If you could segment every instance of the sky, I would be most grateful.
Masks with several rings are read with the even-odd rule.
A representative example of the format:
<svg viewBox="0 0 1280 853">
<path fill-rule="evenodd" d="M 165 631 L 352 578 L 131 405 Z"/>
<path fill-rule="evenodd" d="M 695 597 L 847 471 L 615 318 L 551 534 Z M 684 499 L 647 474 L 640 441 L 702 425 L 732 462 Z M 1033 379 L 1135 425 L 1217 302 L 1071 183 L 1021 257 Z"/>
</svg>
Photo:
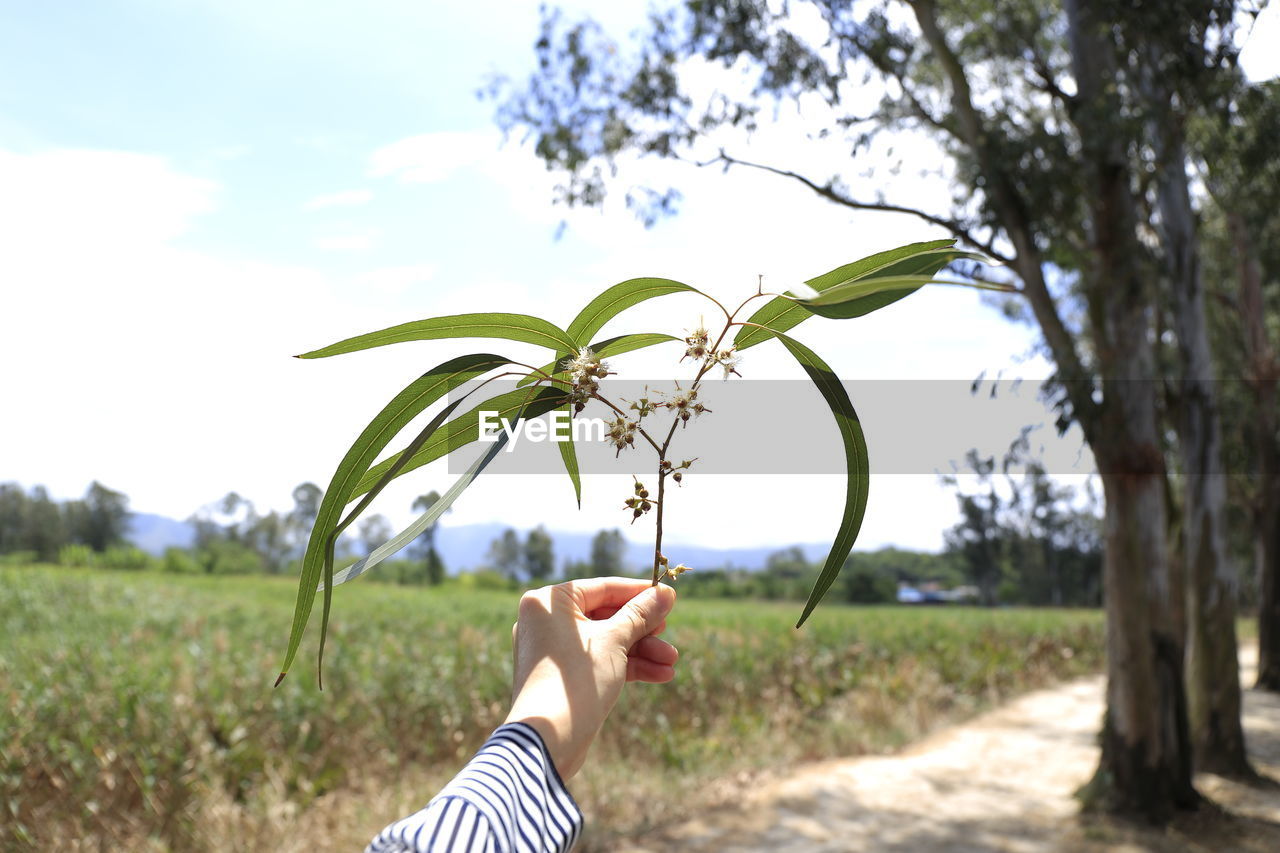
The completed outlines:
<svg viewBox="0 0 1280 853">
<path fill-rule="evenodd" d="M 293 486 L 307 480 L 324 486 L 351 441 L 384 403 L 422 370 L 460 352 L 457 342 L 415 342 L 322 361 L 290 358 L 341 338 L 414 319 L 479 310 L 532 313 L 566 325 L 581 304 L 608 285 L 640 275 L 675 277 L 730 300 L 753 292 L 758 275 L 780 290 L 863 255 L 942 234 L 909 218 L 834 210 L 798 188 L 767 176 L 646 162 L 625 164 L 620 185 L 676 181 L 684 196 L 681 215 L 646 231 L 620 204 L 571 214 L 551 206 L 553 179 L 519 139 L 503 140 L 477 91 L 494 72 L 521 77 L 531 68 L 536 4 L 207 0 L 105 0 L 94 3 L 0 3 L 0 478 L 45 487 L 57 498 L 77 497 L 94 478 L 129 495 L 133 509 L 181 518 L 232 490 L 265 509 L 288 509 Z M 1007 322 L 970 290 L 938 287 L 855 322 L 806 324 L 802 338 L 848 379 L 969 381 L 978 376 L 1035 379 L 1049 374 L 1030 328 Z M 689 476 L 670 538 L 711 545 L 778 545 L 829 540 L 838 522 L 845 487 L 840 476 Z M 482 477 L 456 504 L 445 525 L 483 522 L 589 531 L 626 522 L 617 506 L 630 492 L 631 466 L 586 478 L 581 512 L 564 477 L 501 475 Z M 955 495 L 932 472 L 907 475 L 877 469 L 875 445 L 902 433 L 892 405 L 860 410 L 871 449 L 873 483 L 859 548 L 887 545 L 936 550 L 956 516 Z M 742 155 L 815 164 L 840 154 L 803 139 L 797 117 L 783 110 Z M 681 295 L 649 304 L 613 331 L 692 329 L 706 309 Z M 412 497 L 450 484 L 442 462 L 419 470 L 374 505 L 399 525 L 409 522 Z M 751 378 L 795 377 L 786 354 L 761 345 L 740 368 Z M 946 183 L 903 176 L 884 188 L 888 195 L 946 204 Z M 969 404 L 948 400 L 918 434 L 922 443 L 947 435 Z M 669 376 L 670 362 L 652 353 L 614 363 L 632 377 Z M 1036 435 L 1080 463 L 1066 474 L 1087 474 L 1091 461 L 1072 432 L 1059 441 L 1044 427 Z M 618 34 L 637 24 L 637 3 L 592 8 Z M 1250 48 L 1251 74 L 1275 74 L 1275 54 Z M 937 158 L 904 138 L 897 156 Z M 990 435 L 983 451 L 999 453 L 1014 435 Z M 794 439 L 835 426 L 797 423 Z"/>
</svg>

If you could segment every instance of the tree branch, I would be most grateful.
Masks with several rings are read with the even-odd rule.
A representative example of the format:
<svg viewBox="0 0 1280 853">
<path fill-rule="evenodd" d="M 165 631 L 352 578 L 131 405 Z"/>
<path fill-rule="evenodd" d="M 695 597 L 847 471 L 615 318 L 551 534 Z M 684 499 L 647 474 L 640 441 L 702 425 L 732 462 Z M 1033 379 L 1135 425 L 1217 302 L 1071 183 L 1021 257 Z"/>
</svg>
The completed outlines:
<svg viewBox="0 0 1280 853">
<path fill-rule="evenodd" d="M 951 85 L 953 110 L 959 123 L 958 137 L 976 156 L 987 179 L 988 197 L 1015 248 L 1016 258 L 1012 263 L 1025 284 L 1023 288 L 1055 360 L 1074 409 L 1087 438 L 1091 439 L 1099 410 L 1073 337 L 1063 321 L 1044 277 L 1042 260 L 1035 242 L 1033 226 L 1025 202 L 1002 164 L 988 146 L 989 132 L 973 101 L 971 88 L 963 64 L 951 49 L 938 25 L 933 0 L 909 0 L 923 34 Z"/>
<path fill-rule="evenodd" d="M 1012 259 L 995 248 L 990 240 L 983 240 L 974 235 L 961 223 L 955 220 L 937 216 L 915 208 L 885 203 L 860 201 L 842 194 L 829 183 L 821 184 L 806 176 L 790 170 L 745 160 L 729 155 L 722 149 L 717 157 L 704 161 L 692 161 L 699 167 L 722 164 L 726 167 L 737 165 L 755 169 L 794 180 L 805 186 L 821 197 L 848 208 L 906 214 L 946 229 L 969 244 L 979 248 L 993 258 L 1005 264 L 1012 264 Z"/>
</svg>

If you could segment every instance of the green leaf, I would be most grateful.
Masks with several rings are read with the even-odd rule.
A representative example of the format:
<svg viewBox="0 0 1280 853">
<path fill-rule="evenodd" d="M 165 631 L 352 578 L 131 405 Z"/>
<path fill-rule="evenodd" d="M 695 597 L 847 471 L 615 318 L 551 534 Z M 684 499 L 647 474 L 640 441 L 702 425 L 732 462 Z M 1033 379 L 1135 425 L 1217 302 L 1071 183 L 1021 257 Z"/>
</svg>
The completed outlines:
<svg viewBox="0 0 1280 853">
<path fill-rule="evenodd" d="M 461 356 L 436 366 L 411 383 L 380 411 L 357 438 L 340 463 L 324 494 L 305 554 L 291 633 L 281 677 L 287 672 L 296 654 L 313 605 L 317 580 L 327 564 L 331 572 L 333 543 L 344 525 L 339 521 L 344 506 L 350 501 L 354 486 L 390 440 L 427 407 L 456 387 L 484 373 L 509 363 L 509 358 L 483 353 Z"/>
<path fill-rule="evenodd" d="M 872 277 L 843 284 L 821 293 L 813 299 L 800 300 L 799 304 L 814 314 L 835 319 L 845 319 L 865 314 L 875 308 L 867 308 L 870 302 L 880 297 L 892 297 L 891 302 L 905 295 L 929 284 L 950 285 L 1005 292 L 1011 292 L 1015 290 L 1012 286 L 997 283 L 941 279 L 928 275 L 901 275 L 885 277 Z M 886 303 L 882 302 L 875 307 L 881 307 Z"/>
<path fill-rule="evenodd" d="M 303 354 L 298 358 L 321 358 L 408 341 L 466 337 L 499 338 L 545 346 L 559 352 L 576 352 L 577 344 L 567 332 L 542 319 L 522 314 L 494 313 L 475 313 L 433 318 L 411 322 L 343 340 L 326 347 Z"/>
<path fill-rule="evenodd" d="M 578 509 L 581 510 L 581 478 L 573 435 L 571 428 L 567 439 L 557 443 L 564 466 L 573 486 Z M 563 410 L 572 413 L 569 406 L 565 406 Z"/>
<path fill-rule="evenodd" d="M 583 345 L 609 321 L 626 309 L 652 298 L 678 292 L 688 292 L 701 293 L 695 288 L 666 278 L 636 278 L 622 282 L 607 289 L 588 304 L 569 325 L 567 329 L 570 336 L 579 345 Z"/>
<path fill-rule="evenodd" d="M 661 343 L 682 340 L 674 336 L 658 333 L 637 333 L 613 337 L 591 344 L 589 348 L 598 358 L 606 358 L 649 347 Z M 544 365 L 540 369 L 541 373 L 548 374 L 565 371 L 571 357 L 562 353 L 558 360 Z M 540 377 L 537 373 L 520 379 L 516 386 L 522 386 L 532 383 Z"/>
<path fill-rule="evenodd" d="M 589 345 L 592 352 L 599 358 L 606 358 L 662 343 L 681 340 L 670 335 L 658 333 L 636 333 L 609 338 Z M 581 508 L 581 480 L 574 441 L 570 433 L 569 440 L 557 444 L 567 473 L 573 486 L 579 509 Z M 561 353 L 557 361 L 541 366 L 539 374 L 531 374 L 517 382 L 517 388 L 539 380 L 541 374 L 555 374 L 558 379 L 569 380 L 567 369 L 571 356 Z M 649 279 L 638 279 L 637 281 L 654 281 Z"/>
<path fill-rule="evenodd" d="M 837 268 L 804 283 L 820 292 L 865 277 L 933 274 L 952 260 L 976 256 L 953 248 L 954 238 L 916 243 L 872 255 Z M 755 325 L 742 328 L 735 337 L 734 344 L 739 351 L 760 343 L 773 335 L 756 325 L 787 332 L 814 314 L 793 300 L 777 297 L 766 303 L 749 318 L 748 322 Z M 873 294 L 848 317 L 860 316 L 902 299 L 913 290 Z"/>
<path fill-rule="evenodd" d="M 498 395 L 483 402 L 445 424 L 417 449 L 407 448 L 369 468 L 351 493 L 352 500 L 376 486 L 389 470 L 395 469 L 395 476 L 400 476 L 438 459 L 477 440 L 479 436 L 479 418 L 481 412 L 494 412 L 497 418 L 512 419 L 537 417 L 564 404 L 565 392 L 559 389 L 542 387 L 521 413 L 528 391 L 518 389 Z"/>
<path fill-rule="evenodd" d="M 507 435 L 503 432 L 493 444 L 431 507 L 411 525 L 364 558 L 332 576 L 332 586 L 337 586 L 358 576 L 399 551 L 439 519 L 490 463 L 507 442 Z M 322 580 L 320 589 L 325 588 Z"/>
<path fill-rule="evenodd" d="M 847 476 L 846 499 L 841 521 L 830 551 L 795 627 L 802 626 L 837 577 L 857 538 L 865 514 L 869 489 L 869 464 L 867 446 L 858 416 L 839 378 L 824 361 L 806 346 L 775 329 L 768 329 L 798 361 L 826 400 L 836 421 L 843 441 Z"/>
</svg>

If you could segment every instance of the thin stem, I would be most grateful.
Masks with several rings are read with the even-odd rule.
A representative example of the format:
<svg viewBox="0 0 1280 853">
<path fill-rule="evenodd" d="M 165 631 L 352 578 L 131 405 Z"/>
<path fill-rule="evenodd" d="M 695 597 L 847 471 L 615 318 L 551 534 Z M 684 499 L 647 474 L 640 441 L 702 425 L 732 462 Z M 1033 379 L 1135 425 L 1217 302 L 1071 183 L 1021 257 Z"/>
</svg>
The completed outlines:
<svg viewBox="0 0 1280 853">
<path fill-rule="evenodd" d="M 621 417 L 629 419 L 629 415 L 607 399 L 602 396 L 597 392 L 592 396 L 606 405 Z M 637 430 L 651 445 L 661 456 L 662 450 L 654 440 L 640 424 L 640 420 L 637 417 Z"/>
<path fill-rule="evenodd" d="M 700 294 L 716 305 L 725 315 L 727 319 L 732 319 L 732 315 L 719 300 L 709 294 L 701 291 L 696 291 Z"/>
<path fill-rule="evenodd" d="M 667 459 L 667 453 L 680 419 L 673 416 L 672 423 L 662 444 L 658 451 L 658 499 L 655 522 L 655 541 L 652 578 L 652 586 L 656 586 L 661 580 L 660 567 L 663 532 L 665 482 L 668 471 L 663 465 L 663 461 Z M 720 345 L 734 323 L 734 318 L 739 311 L 760 294 L 746 299 L 733 313 L 725 311 L 727 321 L 710 351 L 718 351 Z M 708 360 L 703 363 L 690 386 L 690 393 L 696 392 L 702 378 L 713 365 L 714 361 Z"/>
<path fill-rule="evenodd" d="M 540 378 L 536 380 L 535 384 L 541 383 L 544 380 L 552 382 L 558 382 L 571 387 L 572 383 L 568 380 L 547 373 L 541 369 L 527 364 L 516 362 L 510 362 L 514 365 L 525 368 L 531 371 L 529 374 L 519 374 L 515 372 L 507 372 L 499 376 L 514 375 L 522 376 L 525 378 L 529 378 L 537 374 Z"/>
<path fill-rule="evenodd" d="M 651 586 L 657 586 L 661 579 L 660 571 L 661 549 L 663 534 L 663 511 L 664 503 L 663 498 L 664 494 L 666 473 L 663 468 L 661 457 L 658 464 L 658 497 L 656 514 L 655 545 Z"/>
</svg>

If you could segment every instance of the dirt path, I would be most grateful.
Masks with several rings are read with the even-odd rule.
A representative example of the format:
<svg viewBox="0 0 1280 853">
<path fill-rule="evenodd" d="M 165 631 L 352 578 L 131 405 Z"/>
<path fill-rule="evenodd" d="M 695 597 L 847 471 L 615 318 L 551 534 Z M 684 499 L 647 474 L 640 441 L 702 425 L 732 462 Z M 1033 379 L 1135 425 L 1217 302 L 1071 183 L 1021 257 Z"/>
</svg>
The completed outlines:
<svg viewBox="0 0 1280 853">
<path fill-rule="evenodd" d="M 740 805 L 719 809 L 624 848 L 634 853 L 665 851 L 948 851 L 1008 851 L 1034 853 L 1053 851 L 1280 850 L 1280 790 L 1251 788 L 1209 775 L 1198 778 L 1199 789 L 1232 813 L 1227 817 L 1211 809 L 1158 832 L 1077 816 L 1078 806 L 1072 795 L 1090 776 L 1099 761 L 1096 740 L 1103 710 L 1103 677 L 1095 676 L 1036 692 L 961 725 L 944 730 L 899 754 L 822 762 L 746 795 Z M 1245 721 L 1250 751 L 1260 771 L 1280 780 L 1280 696 L 1247 690 Z M 1252 683 L 1255 663 L 1253 650 L 1242 655 L 1244 684 Z"/>
</svg>

